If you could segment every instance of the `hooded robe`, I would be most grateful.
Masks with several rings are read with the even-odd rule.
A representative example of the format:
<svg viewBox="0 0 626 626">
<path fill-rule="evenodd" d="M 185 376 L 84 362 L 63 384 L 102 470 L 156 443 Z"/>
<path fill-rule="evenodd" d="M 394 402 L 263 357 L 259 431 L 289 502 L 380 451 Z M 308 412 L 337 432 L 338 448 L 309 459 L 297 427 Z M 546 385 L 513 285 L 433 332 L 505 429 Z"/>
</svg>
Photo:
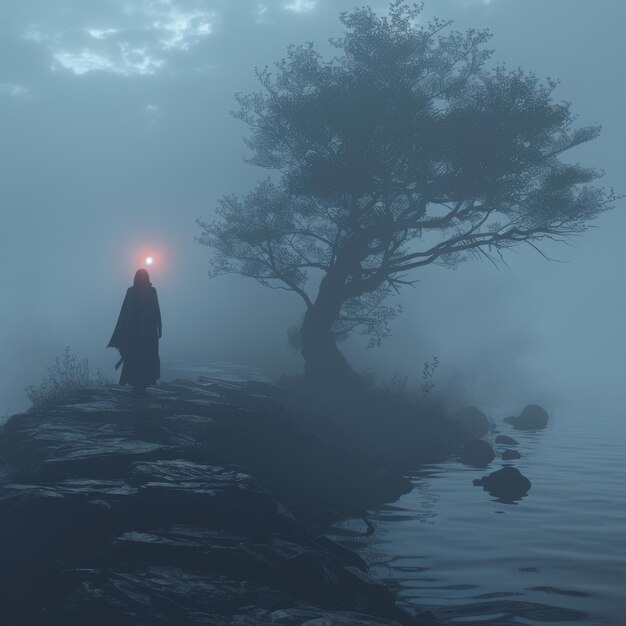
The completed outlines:
<svg viewBox="0 0 626 626">
<path fill-rule="evenodd" d="M 127 290 L 115 329 L 108 346 L 119 350 L 123 360 L 123 365 L 119 385 L 129 384 L 136 387 L 143 388 L 156 383 L 160 376 L 160 362 L 158 350 L 158 345 L 162 330 L 161 316 L 156 289 L 148 282 L 147 271 L 144 280 L 139 281 L 135 278 L 135 284 Z"/>
</svg>

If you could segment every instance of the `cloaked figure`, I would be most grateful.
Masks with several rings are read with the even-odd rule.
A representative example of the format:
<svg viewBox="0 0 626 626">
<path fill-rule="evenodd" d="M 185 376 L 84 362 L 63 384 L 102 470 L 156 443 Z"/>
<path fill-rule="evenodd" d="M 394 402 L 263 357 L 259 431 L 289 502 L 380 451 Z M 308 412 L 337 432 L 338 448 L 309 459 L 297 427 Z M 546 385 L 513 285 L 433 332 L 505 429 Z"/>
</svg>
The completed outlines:
<svg viewBox="0 0 626 626">
<path fill-rule="evenodd" d="M 159 340 L 162 335 L 162 322 L 156 289 L 151 284 L 147 270 L 139 269 L 135 274 L 133 286 L 129 287 L 126 293 L 115 329 L 108 346 L 119 350 L 121 358 L 115 369 L 123 364 L 119 385 L 130 384 L 140 391 L 153 384 L 160 378 Z"/>
</svg>

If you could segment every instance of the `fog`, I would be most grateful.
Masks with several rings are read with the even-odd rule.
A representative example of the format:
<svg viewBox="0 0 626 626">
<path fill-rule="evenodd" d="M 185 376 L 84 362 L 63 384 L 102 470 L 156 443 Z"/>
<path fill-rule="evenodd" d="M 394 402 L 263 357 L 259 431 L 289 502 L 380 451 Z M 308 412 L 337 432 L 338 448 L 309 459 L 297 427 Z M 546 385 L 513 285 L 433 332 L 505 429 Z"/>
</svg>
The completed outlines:
<svg viewBox="0 0 626 626">
<path fill-rule="evenodd" d="M 230 116 L 235 92 L 256 90 L 255 69 L 282 59 L 288 44 L 312 41 L 329 54 L 328 39 L 341 33 L 338 13 L 355 7 L 354 0 L 151 0 L 94 2 L 82 0 L 5 0 L 0 8 L 0 279 L 3 295 L 0 311 L 0 414 L 27 407 L 23 387 L 39 381 L 54 358 L 68 345 L 113 379 L 117 353 L 106 348 L 125 291 L 147 253 L 156 259 L 150 275 L 159 295 L 163 317 L 162 360 L 225 361 L 259 368 L 270 378 L 302 370 L 301 357 L 287 346 L 286 331 L 304 312 L 294 294 L 271 290 L 239 277 L 208 279 L 209 252 L 193 240 L 199 233 L 195 218 L 209 219 L 220 195 L 245 192 L 268 173 L 244 162 L 246 126 Z M 623 400 L 625 284 L 622 271 L 626 256 L 621 240 L 626 224 L 622 200 L 570 246 L 545 247 L 550 263 L 526 245 L 505 256 L 508 266 L 470 260 L 454 271 L 431 267 L 414 276 L 422 282 L 401 294 L 404 311 L 392 324 L 392 335 L 381 347 L 369 350 L 359 336 L 341 346 L 358 370 L 375 370 L 380 379 L 400 371 L 418 380 L 423 362 L 436 354 L 442 362 L 434 382 L 463 389 L 469 401 L 488 404 L 527 400 L 557 403 L 569 396 Z M 623 108 L 626 91 L 618 66 L 626 56 L 623 28 L 626 6 L 619 0 L 591 3 L 580 0 L 429 0 L 423 15 L 454 19 L 457 29 L 491 28 L 494 60 L 560 80 L 557 96 L 571 102 L 581 126 L 598 122 L 604 127 L 600 137 L 566 156 L 607 172 L 601 184 L 623 192 L 626 136 Z M 374 0 L 369 4 L 383 10 L 387 3 Z"/>
</svg>

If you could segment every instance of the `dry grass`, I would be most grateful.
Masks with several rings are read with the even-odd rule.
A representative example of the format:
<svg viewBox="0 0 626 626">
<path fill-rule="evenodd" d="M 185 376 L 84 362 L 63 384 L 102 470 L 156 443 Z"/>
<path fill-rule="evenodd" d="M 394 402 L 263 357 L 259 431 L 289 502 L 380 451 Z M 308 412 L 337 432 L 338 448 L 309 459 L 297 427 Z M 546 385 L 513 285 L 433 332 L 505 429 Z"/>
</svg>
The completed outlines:
<svg viewBox="0 0 626 626">
<path fill-rule="evenodd" d="M 88 359 L 76 357 L 68 346 L 61 357 L 56 357 L 53 365 L 48 368 L 46 376 L 40 384 L 27 386 L 25 391 L 34 408 L 44 408 L 72 401 L 78 399 L 81 390 L 89 387 L 100 386 L 108 382 L 99 367 L 95 373 L 91 373 Z"/>
</svg>

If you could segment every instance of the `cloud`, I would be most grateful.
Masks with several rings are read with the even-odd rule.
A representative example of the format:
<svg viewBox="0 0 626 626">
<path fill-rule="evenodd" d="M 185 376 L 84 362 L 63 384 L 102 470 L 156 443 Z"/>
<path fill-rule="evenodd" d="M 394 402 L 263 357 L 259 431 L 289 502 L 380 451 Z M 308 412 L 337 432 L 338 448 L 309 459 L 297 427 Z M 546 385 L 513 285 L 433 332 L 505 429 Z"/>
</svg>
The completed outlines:
<svg viewBox="0 0 626 626">
<path fill-rule="evenodd" d="M 88 34 L 96 39 L 101 40 L 105 39 L 120 32 L 118 29 L 110 28 L 108 29 L 87 29 Z"/>
<path fill-rule="evenodd" d="M 291 0 L 282 6 L 286 10 L 300 13 L 309 11 L 313 10 L 316 6 L 318 0 Z"/>
<path fill-rule="evenodd" d="M 54 59 L 58 65 L 79 75 L 94 71 L 104 71 L 126 76 L 135 75 L 148 75 L 156 73 L 164 64 L 163 60 L 151 56 L 145 48 L 133 48 L 125 43 L 121 43 L 116 54 L 101 54 L 89 49 L 83 49 L 78 52 L 61 51 L 53 54 Z"/>
<path fill-rule="evenodd" d="M 161 108 L 156 104 L 151 103 L 146 105 L 145 110 L 149 124 L 153 125 L 158 123 L 162 117 Z"/>
<path fill-rule="evenodd" d="M 462 6 L 465 8 L 472 6 L 479 5 L 487 6 L 490 5 L 495 4 L 495 0 L 461 0 Z"/>
<path fill-rule="evenodd" d="M 188 49 L 213 32 L 213 23 L 217 17 L 216 12 L 199 9 L 193 10 L 185 10 L 180 6 L 176 6 L 170 1 L 150 2 L 145 12 L 149 19 L 152 18 L 152 27 L 159 35 L 159 43 L 167 50 L 173 49 L 184 50 Z"/>
<path fill-rule="evenodd" d="M 22 40 L 34 44 L 47 55 L 53 69 L 68 72 L 80 76 L 93 72 L 107 73 L 122 76 L 145 76 L 166 72 L 170 75 L 178 74 L 183 67 L 187 73 L 193 71 L 206 72 L 207 60 L 197 53 L 210 38 L 227 26 L 231 29 L 234 24 L 254 26 L 280 23 L 282 16 L 310 14 L 323 4 L 318 0 L 248 0 L 236 3 L 231 0 L 110 0 L 106 3 L 87 4 L 82 0 L 65 0 L 62 11 L 38 0 L 11 0 L 16 6 L 13 28 L 21 21 L 20 32 Z"/>
<path fill-rule="evenodd" d="M 190 51 L 213 33 L 219 17 L 218 12 L 207 6 L 207 2 L 175 0 L 141 0 L 131 3 L 118 0 L 110 5 L 110 14 L 88 18 L 91 23 L 87 23 L 79 5 L 68 7 L 62 20 L 58 14 L 50 13 L 39 22 L 30 24 L 23 31 L 23 38 L 46 48 L 53 58 L 55 67 L 66 69 L 80 76 L 93 71 L 108 72 L 126 76 L 154 74 L 166 67 L 169 53 Z"/>
<path fill-rule="evenodd" d="M 253 12 L 254 17 L 256 24 L 261 24 L 267 22 L 268 7 L 265 3 L 261 2 L 257 2 L 256 8 Z"/>
<path fill-rule="evenodd" d="M 0 96 L 7 95 L 13 97 L 22 97 L 28 94 L 28 89 L 22 85 L 7 83 L 0 83 Z"/>
</svg>

